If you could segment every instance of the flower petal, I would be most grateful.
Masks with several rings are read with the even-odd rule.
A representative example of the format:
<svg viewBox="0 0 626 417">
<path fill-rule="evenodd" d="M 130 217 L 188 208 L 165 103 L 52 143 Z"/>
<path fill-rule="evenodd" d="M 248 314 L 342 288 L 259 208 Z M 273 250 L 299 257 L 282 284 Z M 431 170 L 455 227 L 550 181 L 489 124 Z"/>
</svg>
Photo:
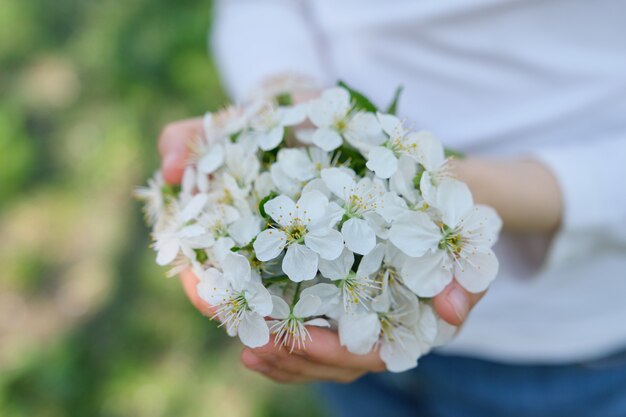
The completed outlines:
<svg viewBox="0 0 626 417">
<path fill-rule="evenodd" d="M 351 353 L 358 354 L 366 354 L 372 350 L 379 337 L 381 328 L 377 313 L 366 313 L 364 314 L 345 314 L 339 319 L 338 330 L 341 345 L 346 347 Z"/>
<path fill-rule="evenodd" d="M 398 165 L 398 160 L 392 151 L 386 147 L 376 146 L 370 150 L 367 156 L 368 160 L 366 164 L 367 168 L 375 172 L 376 176 L 385 179 L 389 178 L 397 171 Z"/>
<path fill-rule="evenodd" d="M 443 251 L 437 251 L 434 253 L 427 253 L 420 257 L 407 259 L 400 272 L 406 286 L 417 295 L 421 297 L 432 297 L 438 294 L 452 281 L 453 277 L 452 267 L 449 262 L 447 254 Z"/>
<path fill-rule="evenodd" d="M 237 328 L 239 337 L 242 343 L 247 346 L 253 348 L 263 346 L 269 342 L 269 337 L 270 333 L 266 322 L 263 317 L 258 314 L 251 312 L 247 312 L 242 315 L 242 319 Z"/>
<path fill-rule="evenodd" d="M 244 246 L 251 242 L 254 237 L 260 232 L 261 223 L 258 217 L 251 215 L 240 218 L 228 226 L 228 234 L 236 241 L 239 246 Z"/>
<path fill-rule="evenodd" d="M 302 123 L 306 119 L 308 108 L 308 104 L 299 104 L 294 106 L 286 107 L 282 107 L 278 109 L 279 117 L 280 121 L 283 126 L 289 126 L 296 125 Z"/>
<path fill-rule="evenodd" d="M 282 298 L 272 294 L 272 298 L 273 308 L 270 314 L 271 317 L 276 319 L 283 320 L 289 316 L 290 312 L 290 307 Z"/>
<path fill-rule="evenodd" d="M 203 209 L 207 202 L 209 197 L 208 194 L 200 193 L 194 196 L 185 206 L 179 215 L 181 220 L 184 222 L 187 222 L 197 217 Z"/>
<path fill-rule="evenodd" d="M 356 186 L 356 182 L 354 180 L 352 175 L 344 169 L 338 168 L 327 168 L 322 170 L 320 174 L 322 179 L 331 192 L 341 199 L 345 200 Z"/>
<path fill-rule="evenodd" d="M 341 253 L 344 246 L 344 242 L 342 234 L 338 231 L 330 228 L 318 228 L 320 229 L 313 230 L 307 233 L 304 240 L 307 247 L 318 253 L 321 258 L 329 260 L 336 259 Z"/>
<path fill-rule="evenodd" d="M 207 174 L 213 173 L 216 170 L 221 166 L 224 160 L 224 148 L 220 145 L 213 145 L 208 151 L 200 160 L 198 163 L 198 168 L 202 173 Z"/>
<path fill-rule="evenodd" d="M 331 326 L 329 322 L 325 319 L 321 318 L 314 318 L 316 319 L 309 320 L 305 322 L 304 321 L 304 325 L 309 326 L 323 327 L 330 328 Z"/>
<path fill-rule="evenodd" d="M 333 260 L 327 260 L 321 259 L 319 263 L 319 270 L 323 276 L 332 280 L 337 280 L 346 278 L 354 262 L 354 256 L 352 252 L 347 249 L 344 249 L 340 256 Z"/>
<path fill-rule="evenodd" d="M 294 282 L 299 282 L 315 278 L 317 271 L 319 258 L 317 254 L 303 244 L 291 244 L 287 249 L 287 251 L 282 263 L 282 268 L 286 275 Z"/>
<path fill-rule="evenodd" d="M 425 131 L 419 131 L 414 134 L 414 139 L 417 144 L 417 160 L 429 171 L 435 171 L 445 162 L 445 156 L 443 147 L 441 143 L 432 133 Z"/>
<path fill-rule="evenodd" d="M 314 132 L 312 136 L 312 143 L 326 151 L 332 151 L 340 147 L 343 141 L 341 137 L 338 132 L 333 129 L 329 128 L 320 128 Z"/>
<path fill-rule="evenodd" d="M 463 251 L 459 260 L 459 265 L 455 265 L 454 271 L 456 280 L 469 292 L 476 293 L 486 290 L 489 285 L 496 276 L 499 268 L 499 263 L 494 253 L 490 250 L 484 251 L 476 251 L 466 255 Z"/>
<path fill-rule="evenodd" d="M 376 272 L 380 269 L 385 252 L 386 245 L 381 243 L 377 245 L 367 254 L 362 258 L 356 273 L 360 277 L 369 276 Z"/>
<path fill-rule="evenodd" d="M 390 223 L 403 214 L 407 212 L 408 208 L 405 200 L 399 196 L 394 192 L 386 192 L 379 201 L 379 204 L 375 211 L 382 216 L 384 220 Z"/>
<path fill-rule="evenodd" d="M 264 210 L 270 217 L 282 226 L 289 225 L 297 213 L 296 204 L 288 197 L 284 195 L 280 195 L 268 201 L 264 205 Z"/>
<path fill-rule="evenodd" d="M 230 285 L 223 276 L 220 271 L 215 268 L 209 268 L 208 270 L 196 271 L 199 280 L 196 286 L 198 296 L 209 304 L 217 306 L 227 301 L 225 297 L 225 290 L 230 291 Z"/>
<path fill-rule="evenodd" d="M 269 151 L 277 147 L 281 142 L 283 138 L 284 134 L 284 126 L 276 126 L 268 132 L 258 133 L 252 136 L 256 138 L 259 148 L 265 151 Z"/>
<path fill-rule="evenodd" d="M 341 308 L 343 312 L 343 307 L 341 304 L 341 292 L 339 288 L 333 284 L 323 283 L 319 283 L 307 288 L 302 291 L 301 296 L 311 295 L 320 298 L 321 302 L 321 305 L 317 313 L 319 315 L 328 315 L 330 311 Z"/>
<path fill-rule="evenodd" d="M 281 168 L 285 173 L 287 175 L 294 179 L 301 181 L 306 181 L 316 176 L 315 167 L 304 150 L 295 148 L 283 148 L 278 153 L 277 159 Z"/>
<path fill-rule="evenodd" d="M 318 310 L 321 305 L 321 300 L 320 298 L 310 294 L 301 295 L 299 299 L 294 308 L 293 313 L 296 317 L 303 318 L 314 316 L 316 315 Z"/>
<path fill-rule="evenodd" d="M 417 172 L 417 163 L 411 158 L 403 154 L 398 161 L 398 168 L 395 174 L 389 179 L 389 186 L 390 190 L 404 197 L 408 201 L 413 204 L 417 203 L 418 197 L 417 191 L 415 188 L 413 181 Z"/>
<path fill-rule="evenodd" d="M 350 118 L 350 119 L 344 132 L 344 136 L 349 143 L 361 150 L 368 150 L 370 147 L 380 145 L 386 141 L 387 137 L 384 133 L 377 118 L 373 113 L 365 112 L 359 112 Z"/>
<path fill-rule="evenodd" d="M 384 132 L 391 136 L 398 132 L 398 130 L 403 128 L 402 121 L 397 117 L 393 115 L 378 112 L 377 115 L 378 120 Z"/>
<path fill-rule="evenodd" d="M 286 237 L 283 232 L 275 229 L 268 229 L 261 232 L 257 237 L 253 244 L 256 256 L 260 261 L 265 262 L 278 257 L 286 245 Z"/>
<path fill-rule="evenodd" d="M 309 103 L 308 114 L 311 121 L 316 127 L 327 127 L 333 124 L 335 120 L 343 118 L 347 114 L 350 109 L 350 95 L 345 89 L 337 87 L 330 89 L 324 91 L 318 99 L 313 100 Z"/>
<path fill-rule="evenodd" d="M 386 366 L 388 371 L 393 372 L 402 372 L 417 366 L 417 361 L 421 353 L 421 348 L 415 336 L 411 333 L 405 331 L 394 334 L 394 340 L 390 342 L 383 339 L 380 350 L 380 356 Z"/>
<path fill-rule="evenodd" d="M 461 218 L 465 215 L 473 208 L 473 202 L 472 195 L 467 185 L 460 181 L 454 180 L 443 181 L 437 188 L 436 201 L 436 206 L 442 213 L 442 219 L 445 224 L 452 229 L 456 227 Z"/>
<path fill-rule="evenodd" d="M 328 203 L 328 198 L 321 192 L 317 190 L 311 190 L 310 192 L 304 193 L 296 203 L 296 217 L 301 220 L 305 224 L 314 224 L 324 216 Z"/>
<path fill-rule="evenodd" d="M 179 243 L 178 239 L 170 239 L 157 241 L 157 248 L 158 248 L 156 261 L 158 265 L 163 266 L 170 264 L 175 259 L 178 254 L 179 250 Z"/>
<path fill-rule="evenodd" d="M 469 213 L 465 215 L 461 221 L 463 228 L 463 236 L 471 240 L 472 245 L 485 248 L 489 248 L 493 246 L 497 240 L 502 225 L 502 221 L 494 209 L 490 207 L 481 205 L 475 205 Z"/>
<path fill-rule="evenodd" d="M 270 293 L 259 280 L 253 280 L 248 282 L 245 291 L 245 295 L 247 303 L 251 310 L 264 317 L 272 313 L 273 307 L 272 298 Z"/>
<path fill-rule="evenodd" d="M 224 276 L 238 292 L 244 289 L 246 284 L 251 279 L 251 268 L 247 258 L 237 253 L 232 252 L 227 254 L 226 254 L 222 260 L 222 268 Z"/>
<path fill-rule="evenodd" d="M 421 212 L 408 212 L 397 218 L 392 225 L 389 235 L 389 240 L 397 247 L 406 254 L 414 257 L 424 255 L 427 251 L 436 249 L 442 236 L 438 228 L 426 214 Z"/>
<path fill-rule="evenodd" d="M 373 249 L 376 244 L 376 233 L 370 226 L 366 220 L 355 218 L 351 218 L 342 225 L 341 232 L 345 241 L 346 246 L 355 253 L 363 255 L 368 253 Z"/>
<path fill-rule="evenodd" d="M 281 168 L 279 164 L 275 163 L 270 168 L 270 173 L 271 181 L 280 192 L 288 195 L 293 196 L 297 194 L 301 191 L 301 187 L 299 182 L 287 176 L 285 172 Z"/>
</svg>

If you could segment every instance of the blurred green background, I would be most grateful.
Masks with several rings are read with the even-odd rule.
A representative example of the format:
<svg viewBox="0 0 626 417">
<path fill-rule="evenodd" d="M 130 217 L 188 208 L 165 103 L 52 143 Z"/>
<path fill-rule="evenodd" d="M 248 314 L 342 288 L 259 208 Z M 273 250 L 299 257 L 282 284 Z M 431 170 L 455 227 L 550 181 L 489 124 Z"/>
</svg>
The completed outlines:
<svg viewBox="0 0 626 417">
<path fill-rule="evenodd" d="M 0 324 L 0 417 L 112 416 L 224 416 L 318 416 L 314 395 L 305 388 L 273 384 L 245 370 L 238 361 L 240 346 L 188 304 L 176 279 L 165 279 L 164 271 L 156 266 L 138 205 L 132 198 L 132 189 L 145 181 L 158 164 L 155 142 L 160 129 L 166 122 L 216 109 L 227 101 L 209 56 L 206 39 L 211 20 L 209 2 L 152 0 L 1 0 L 0 11 Z"/>
</svg>

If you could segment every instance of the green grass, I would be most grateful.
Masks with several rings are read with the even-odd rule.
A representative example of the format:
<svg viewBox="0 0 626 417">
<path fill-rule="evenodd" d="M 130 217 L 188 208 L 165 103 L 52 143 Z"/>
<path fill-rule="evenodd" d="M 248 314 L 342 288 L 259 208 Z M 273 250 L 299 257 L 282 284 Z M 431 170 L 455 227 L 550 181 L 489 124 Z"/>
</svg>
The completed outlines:
<svg viewBox="0 0 626 417">
<path fill-rule="evenodd" d="M 131 197 L 133 187 L 143 182 L 159 164 L 155 144 L 160 128 L 168 121 L 194 116 L 221 106 L 227 101 L 207 49 L 207 35 L 210 24 L 210 4 L 196 1 L 136 0 L 3 0 L 0 16 L 0 264 L 3 270 L 0 282 L 0 417 L 188 416 L 320 416 L 312 394 L 306 388 L 273 384 L 243 369 L 238 360 L 240 345 L 189 306 L 176 279 L 166 279 L 163 270 L 156 267 L 138 205 Z"/>
</svg>

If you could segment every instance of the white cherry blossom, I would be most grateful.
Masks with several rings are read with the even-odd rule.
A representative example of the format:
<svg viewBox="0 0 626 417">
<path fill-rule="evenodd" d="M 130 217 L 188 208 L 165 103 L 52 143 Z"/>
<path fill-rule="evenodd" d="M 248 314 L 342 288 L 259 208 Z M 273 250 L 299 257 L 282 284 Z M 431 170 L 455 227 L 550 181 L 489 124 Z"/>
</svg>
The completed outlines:
<svg viewBox="0 0 626 417">
<path fill-rule="evenodd" d="M 398 170 L 398 159 L 404 155 L 417 160 L 421 141 L 436 141 L 430 132 L 421 131 L 415 132 L 406 128 L 401 120 L 392 115 L 378 113 L 378 119 L 383 130 L 388 136 L 387 140 L 379 146 L 372 147 L 367 155 L 367 167 L 371 170 L 375 172 L 378 177 L 386 179 L 391 177 Z"/>
<path fill-rule="evenodd" d="M 285 127 L 295 125 L 305 121 L 307 108 L 303 105 L 281 107 L 277 107 L 269 103 L 265 103 L 260 107 L 259 111 L 250 118 L 249 123 L 250 129 L 244 134 L 253 139 L 261 150 L 267 151 L 276 148 L 281 142 L 285 134 Z"/>
<path fill-rule="evenodd" d="M 275 295 L 272 296 L 273 304 L 273 309 L 270 315 L 274 320 L 270 321 L 270 330 L 275 336 L 274 345 L 289 346 L 291 352 L 296 348 L 301 349 L 305 347 L 307 339 L 312 340 L 306 326 L 330 327 L 328 321 L 322 318 L 312 318 L 317 315 L 322 303 L 321 299 L 315 295 L 307 294 L 302 294 L 294 306 L 290 307 L 282 298 Z"/>
<path fill-rule="evenodd" d="M 361 111 L 355 111 L 352 106 L 349 93 L 343 88 L 338 87 L 323 91 L 320 97 L 310 102 L 308 114 L 311 121 L 317 128 L 311 138 L 312 143 L 326 151 L 331 151 L 341 146 L 344 139 L 356 147 L 374 146 L 385 142 L 385 137 L 374 114 Z"/>
<path fill-rule="evenodd" d="M 159 219 L 165 215 L 166 206 L 163 193 L 163 189 L 165 186 L 161 171 L 157 171 L 148 181 L 147 187 L 137 187 L 135 190 L 135 197 L 144 203 L 144 208 L 143 208 L 147 223 L 152 226 L 158 223 Z"/>
<path fill-rule="evenodd" d="M 436 187 L 443 182 L 449 180 L 453 179 L 445 154 L 443 146 L 433 135 L 421 137 L 417 153 L 417 159 L 421 165 L 418 170 L 417 177 L 414 177 L 414 182 L 419 182 L 419 186 L 422 197 L 430 204 L 435 204 L 436 192 Z"/>
<path fill-rule="evenodd" d="M 441 213 L 441 220 L 436 225 L 423 213 L 412 213 L 401 219 L 392 226 L 390 238 L 395 237 L 392 242 L 412 258 L 408 259 L 401 272 L 406 285 L 419 296 L 431 297 L 437 294 L 455 278 L 467 290 L 474 293 L 484 291 L 495 277 L 498 270 L 498 261 L 491 248 L 496 241 L 501 225 L 501 220 L 492 208 L 480 205 L 473 206 L 471 193 L 465 184 L 457 181 L 446 181 L 438 187 L 436 200 L 437 206 Z"/>
<path fill-rule="evenodd" d="M 197 285 L 198 295 L 205 301 L 216 308 L 216 315 L 228 329 L 229 334 L 233 335 L 237 334 L 244 345 L 254 348 L 265 345 L 269 340 L 269 329 L 264 317 L 269 315 L 273 308 L 271 295 L 261 282 L 258 276 L 253 276 L 247 259 L 241 255 L 230 253 L 223 258 L 221 265 L 222 271 L 215 268 L 210 268 L 199 273 L 199 281 Z"/>
<path fill-rule="evenodd" d="M 195 260 L 196 256 L 194 250 L 209 247 L 214 243 L 214 237 L 206 228 L 195 222 L 196 218 L 203 208 L 207 201 L 207 196 L 204 194 L 198 194 L 181 210 L 176 210 L 162 230 L 158 231 L 154 234 L 154 247 L 157 252 L 157 256 L 156 260 L 157 264 L 164 266 L 172 263 L 177 257 L 181 253 L 188 258 Z"/>
<path fill-rule="evenodd" d="M 361 178 L 357 183 L 347 171 L 340 168 L 328 168 L 321 171 L 322 179 L 328 188 L 341 200 L 346 220 L 342 223 L 341 231 L 347 247 L 354 252 L 360 254 L 367 254 L 376 245 L 376 232 L 369 223 L 366 214 L 379 210 L 380 200 L 385 190 L 383 185 L 369 178 Z"/>
<path fill-rule="evenodd" d="M 332 225 L 327 223 L 327 212 L 329 205 L 328 199 L 320 192 L 314 190 L 301 196 L 297 203 L 288 197 L 281 195 L 265 203 L 264 208 L 266 213 L 272 218 L 276 225 L 261 232 L 257 237 L 253 245 L 257 258 L 261 261 L 267 261 L 278 257 L 286 247 L 287 250 L 282 265 L 284 273 L 292 280 L 296 282 L 313 279 L 317 273 L 319 258 L 330 260 L 337 258 L 343 249 L 343 239 L 340 233 L 332 228 Z"/>
<path fill-rule="evenodd" d="M 368 309 L 368 304 L 372 299 L 374 294 L 380 287 L 373 277 L 380 267 L 384 253 L 384 247 L 379 247 L 362 257 L 356 272 L 352 271 L 352 267 L 355 259 L 353 253 L 345 248 L 342 253 L 336 260 L 321 260 L 319 264 L 320 271 L 323 276 L 333 281 L 340 290 L 344 312 L 353 312 L 359 308 Z"/>
<path fill-rule="evenodd" d="M 402 302 L 386 313 L 378 313 L 381 324 L 380 357 L 385 363 L 388 370 L 392 372 L 402 372 L 415 367 L 419 357 L 427 353 L 434 342 L 437 334 L 437 320 L 432 308 L 428 305 L 420 302 L 415 298 L 404 297 Z"/>
</svg>

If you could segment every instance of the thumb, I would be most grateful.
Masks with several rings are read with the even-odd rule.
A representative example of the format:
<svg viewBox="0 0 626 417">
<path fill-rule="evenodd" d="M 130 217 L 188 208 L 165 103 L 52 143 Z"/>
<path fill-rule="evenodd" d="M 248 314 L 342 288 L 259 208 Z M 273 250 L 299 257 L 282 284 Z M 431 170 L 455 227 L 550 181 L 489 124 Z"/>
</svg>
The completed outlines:
<svg viewBox="0 0 626 417">
<path fill-rule="evenodd" d="M 450 324 L 457 326 L 461 325 L 467 318 L 471 310 L 478 301 L 484 296 L 485 292 L 473 294 L 467 291 L 454 279 L 442 292 L 433 298 L 433 306 L 435 310 L 441 318 Z"/>
<path fill-rule="evenodd" d="M 203 132 L 203 122 L 202 118 L 192 118 L 168 124 L 162 131 L 159 138 L 159 151 L 162 157 L 162 163 L 161 168 L 163 177 L 166 182 L 172 184 L 177 184 L 181 182 L 189 152 L 189 145 Z"/>
</svg>

